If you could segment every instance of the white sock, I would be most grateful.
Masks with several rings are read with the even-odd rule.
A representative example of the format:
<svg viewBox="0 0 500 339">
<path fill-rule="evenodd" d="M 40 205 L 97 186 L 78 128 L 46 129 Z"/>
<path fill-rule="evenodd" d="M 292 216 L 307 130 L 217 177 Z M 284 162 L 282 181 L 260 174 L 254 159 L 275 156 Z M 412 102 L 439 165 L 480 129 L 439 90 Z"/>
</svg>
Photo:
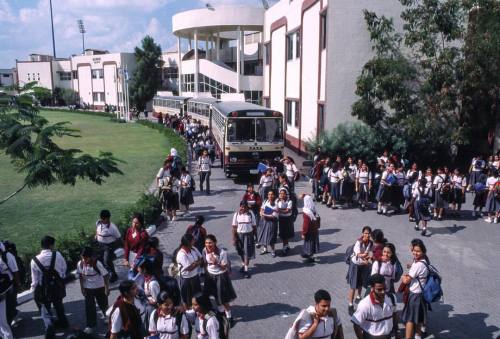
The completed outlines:
<svg viewBox="0 0 500 339">
<path fill-rule="evenodd" d="M 417 339 L 422 339 L 422 337 L 420 335 L 416 334 L 415 334 L 414 338 Z"/>
<path fill-rule="evenodd" d="M 231 312 L 230 310 L 226 310 L 225 313 L 227 318 L 231 318 L 232 317 Z"/>
</svg>

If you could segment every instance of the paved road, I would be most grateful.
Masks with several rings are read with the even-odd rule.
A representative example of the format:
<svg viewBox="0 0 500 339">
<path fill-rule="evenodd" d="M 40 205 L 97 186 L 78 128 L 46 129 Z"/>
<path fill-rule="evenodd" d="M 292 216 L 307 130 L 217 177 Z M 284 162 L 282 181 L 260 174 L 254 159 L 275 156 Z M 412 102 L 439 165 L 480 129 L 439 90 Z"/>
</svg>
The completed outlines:
<svg viewBox="0 0 500 339">
<path fill-rule="evenodd" d="M 210 197 L 195 191 L 194 213 L 206 215 L 208 232 L 216 235 L 220 243 L 229 248 L 234 268 L 233 281 L 238 297 L 234 304 L 233 314 L 238 321 L 232 332 L 232 338 L 282 338 L 300 309 L 312 303 L 312 294 L 321 287 L 332 293 L 334 306 L 338 308 L 347 338 L 355 338 L 347 313 L 347 285 L 345 281 L 347 266 L 344 262 L 344 251 L 359 235 L 363 224 L 383 229 L 387 238 L 396 245 L 402 263 L 410 262 L 409 244 L 411 239 L 419 235 L 408 222 L 406 215 L 386 217 L 377 215 L 374 211 L 344 210 L 329 210 L 320 204 L 319 209 L 322 218 L 320 263 L 306 266 L 302 263 L 299 255 L 302 247 L 299 237 L 299 223 L 295 224 L 296 234 L 290 255 L 273 259 L 270 255 L 258 256 L 253 262 L 252 279 L 242 279 L 237 271 L 240 266 L 234 250 L 230 245 L 231 238 L 230 227 L 232 215 L 238 206 L 244 186 L 224 177 L 221 169 L 214 169 L 211 182 L 213 193 Z M 433 235 L 424 239 L 430 259 L 443 274 L 444 302 L 436 305 L 430 315 L 428 330 L 432 338 L 495 338 L 500 335 L 500 307 L 498 307 L 497 282 L 500 276 L 496 270 L 496 250 L 500 241 L 500 225 L 484 223 L 464 216 L 460 219 L 429 223 Z M 158 231 L 163 251 L 169 255 L 177 245 L 186 227 L 194 221 L 194 216 L 189 219 L 182 219 Z M 84 306 L 78 287 L 74 284 L 67 287 L 70 297 L 66 298 L 66 308 L 71 323 L 81 327 L 84 323 Z M 42 325 L 36 315 L 34 304 L 29 303 L 20 307 L 28 318 L 15 332 L 19 338 L 40 337 Z M 297 192 L 309 191 L 309 185 L 306 181 L 297 185 Z M 116 297 L 116 290 L 111 299 Z"/>
</svg>

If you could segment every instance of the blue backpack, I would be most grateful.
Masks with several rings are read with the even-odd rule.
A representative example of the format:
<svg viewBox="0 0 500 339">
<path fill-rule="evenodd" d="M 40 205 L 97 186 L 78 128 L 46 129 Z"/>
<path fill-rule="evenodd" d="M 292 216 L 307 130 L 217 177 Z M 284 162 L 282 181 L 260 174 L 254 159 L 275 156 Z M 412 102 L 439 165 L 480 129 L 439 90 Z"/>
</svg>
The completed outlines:
<svg viewBox="0 0 500 339">
<path fill-rule="evenodd" d="M 419 279 L 417 279 L 422 290 L 422 294 L 424 299 L 428 304 L 439 301 L 443 297 L 443 292 L 441 286 L 442 279 L 437 270 L 434 266 L 428 264 L 424 261 L 422 261 L 426 266 L 428 270 L 428 274 L 427 279 L 425 286 L 422 285 Z"/>
</svg>

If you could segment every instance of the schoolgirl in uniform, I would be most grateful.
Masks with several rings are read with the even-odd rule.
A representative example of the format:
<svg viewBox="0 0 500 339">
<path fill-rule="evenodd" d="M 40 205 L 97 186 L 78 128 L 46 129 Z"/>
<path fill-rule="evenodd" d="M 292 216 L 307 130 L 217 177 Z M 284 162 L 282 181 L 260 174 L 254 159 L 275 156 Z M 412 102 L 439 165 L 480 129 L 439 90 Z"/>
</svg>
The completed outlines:
<svg viewBox="0 0 500 339">
<path fill-rule="evenodd" d="M 175 221 L 176 219 L 176 212 L 179 208 L 179 198 L 180 180 L 177 178 L 172 176 L 167 178 L 166 185 L 164 183 L 163 195 L 164 207 L 170 220 Z"/>
<path fill-rule="evenodd" d="M 395 169 L 394 164 L 390 164 L 387 168 L 382 174 L 380 179 L 380 183 L 377 195 L 378 206 L 377 211 L 378 214 L 387 214 L 387 206 L 392 200 L 392 186 L 396 184 L 396 178 L 394 174 Z"/>
<path fill-rule="evenodd" d="M 425 236 L 427 232 L 427 224 L 431 219 L 430 207 L 431 193 L 431 188 L 427 184 L 427 179 L 423 178 L 418 181 L 418 182 L 413 191 L 414 204 L 415 216 L 415 230 L 419 231 L 422 226 L 422 230 L 421 235 Z"/>
<path fill-rule="evenodd" d="M 316 210 L 312 197 L 308 195 L 303 195 L 304 202 L 303 213 L 302 238 L 304 240 L 302 257 L 305 257 L 305 262 L 310 263 L 318 261 L 313 255 L 319 252 L 319 235 L 320 219 L 319 215 Z"/>
<path fill-rule="evenodd" d="M 451 177 L 451 185 L 452 187 L 451 192 L 451 196 L 450 202 L 454 211 L 460 211 L 462 205 L 465 201 L 467 184 L 465 176 L 461 174 L 459 169 L 457 167 Z"/>
<path fill-rule="evenodd" d="M 226 316 L 231 323 L 233 322 L 230 304 L 237 297 L 233 287 L 229 273 L 229 266 L 228 255 L 226 250 L 217 246 L 217 240 L 215 236 L 209 233 L 205 241 L 205 247 L 202 254 L 207 273 L 204 284 L 203 294 L 214 297 L 218 307 L 223 307 Z"/>
<path fill-rule="evenodd" d="M 259 193 L 261 197 L 267 197 L 268 192 L 273 189 L 274 181 L 273 172 L 272 168 L 268 167 L 265 173 L 261 176 L 259 184 Z"/>
<path fill-rule="evenodd" d="M 320 183 L 322 187 L 323 191 L 322 196 L 322 204 L 327 204 L 330 198 L 329 196 L 330 190 L 330 185 L 329 174 L 332 164 L 332 163 L 329 157 L 327 157 L 324 161 L 325 163 L 323 169 L 321 178 Z"/>
<path fill-rule="evenodd" d="M 145 319 L 150 319 L 151 315 L 157 306 L 157 298 L 160 292 L 160 285 L 157 278 L 154 273 L 154 268 L 152 262 L 146 259 L 141 263 L 139 267 L 139 271 L 144 278 L 144 285 L 139 287 L 143 289 L 146 300 L 145 306 L 146 310 L 146 314 Z"/>
<path fill-rule="evenodd" d="M 372 188 L 372 176 L 370 172 L 366 163 L 362 163 L 362 164 L 358 170 L 356 176 L 355 188 L 357 193 L 357 197 L 358 203 L 362 211 L 365 211 L 369 203 L 369 198 L 370 192 Z"/>
<path fill-rule="evenodd" d="M 430 264 L 424 243 L 420 240 L 412 246 L 412 254 L 414 258 L 408 273 L 402 276 L 402 283 L 409 286 L 409 296 L 408 300 L 405 304 L 401 316 L 402 320 L 405 324 L 405 330 L 406 338 L 412 338 L 417 336 L 422 337 L 422 325 L 426 323 L 427 313 L 427 305 L 424 299 L 423 300 L 422 288 L 426 284 L 429 273 L 428 265 Z"/>
<path fill-rule="evenodd" d="M 498 170 L 500 169 L 500 156 L 498 155 L 494 155 L 494 159 L 492 164 L 492 168 L 493 167 Z"/>
<path fill-rule="evenodd" d="M 486 204 L 486 202 L 488 191 L 486 183 L 488 177 L 485 169 L 478 178 L 476 183 L 474 184 L 473 188 L 475 195 L 473 202 L 473 208 L 472 217 L 477 217 L 475 216 L 481 217 L 482 211 Z M 478 210 L 478 212 L 475 211 Z"/>
<path fill-rule="evenodd" d="M 494 170 L 490 170 L 490 175 L 486 182 L 486 186 L 488 191 L 487 195 L 486 206 L 488 212 L 488 216 L 485 220 L 486 222 L 493 223 L 491 222 L 498 223 L 498 212 L 500 212 L 500 200 L 496 193 L 497 188 L 497 184 L 500 180 L 499 178 L 498 171 Z"/>
<path fill-rule="evenodd" d="M 434 193 L 434 218 L 438 220 L 442 220 L 443 211 L 446 205 L 446 200 L 445 202 L 444 196 L 445 188 L 448 184 L 446 181 L 446 177 L 444 173 L 443 168 L 437 168 L 437 174 L 434 178 L 433 185 L 432 185 Z"/>
<path fill-rule="evenodd" d="M 261 231 L 259 239 L 259 243 L 263 246 L 263 250 L 261 251 L 261 255 L 268 253 L 268 245 L 271 249 L 271 255 L 273 258 L 276 257 L 275 248 L 275 244 L 277 240 L 278 219 L 279 215 L 278 210 L 278 206 L 276 202 L 276 197 L 274 191 L 268 191 L 267 199 L 261 208 L 260 214 L 261 218 Z"/>
<path fill-rule="evenodd" d="M 185 210 L 184 216 L 190 216 L 189 207 L 190 205 L 194 204 L 192 189 L 192 178 L 184 165 L 181 170 L 180 185 L 180 203 L 184 206 Z"/>
<path fill-rule="evenodd" d="M 384 173 L 385 169 L 385 165 L 376 165 L 374 166 L 373 167 L 373 182 L 372 189 L 370 193 L 370 200 L 375 201 L 377 200 L 377 194 L 379 190 L 381 182 L 382 174 Z"/>
<path fill-rule="evenodd" d="M 381 260 L 383 252 L 384 245 L 387 243 L 387 239 L 386 239 L 382 230 L 378 229 L 374 229 L 371 233 L 371 237 L 373 244 L 371 251 L 372 252 L 371 259 L 374 260 Z"/>
<path fill-rule="evenodd" d="M 473 190 L 472 189 L 477 182 L 479 182 L 479 177 L 486 167 L 486 162 L 483 160 L 481 155 L 478 156 L 473 158 L 469 169 L 470 176 L 469 177 L 469 190 Z"/>
<path fill-rule="evenodd" d="M 184 234 L 181 239 L 181 244 L 176 256 L 176 261 L 179 267 L 180 285 L 181 295 L 183 303 L 190 309 L 191 305 L 192 297 L 197 293 L 201 292 L 201 284 L 199 274 L 199 269 L 203 264 L 203 259 L 201 254 L 193 245 L 194 237 L 190 234 Z"/>
<path fill-rule="evenodd" d="M 248 183 L 250 184 L 247 184 L 247 188 L 245 193 L 242 199 L 242 201 L 244 201 L 248 204 L 248 208 L 252 211 L 256 219 L 256 223 L 258 224 L 260 220 L 260 209 L 262 204 L 262 200 L 261 195 L 254 190 L 254 186 L 252 183 Z"/>
<path fill-rule="evenodd" d="M 195 322 L 197 332 L 197 339 L 219 339 L 219 322 L 216 315 L 212 310 L 212 306 L 209 297 L 200 293 L 196 295 L 192 298 L 192 302 L 193 308 L 197 315 Z"/>
<path fill-rule="evenodd" d="M 352 201 L 355 190 L 356 173 L 358 169 L 356 165 L 353 160 L 353 158 L 349 156 L 345 165 L 344 168 L 341 185 L 340 189 L 341 191 L 341 196 L 345 199 L 347 207 L 349 207 L 352 205 Z"/>
<path fill-rule="evenodd" d="M 148 327 L 148 331 L 151 336 L 156 336 L 160 339 L 187 339 L 189 332 L 189 324 L 185 314 L 176 310 L 172 297 L 167 292 L 163 291 L 157 296 L 158 307 L 154 310 L 149 319 Z"/>
<path fill-rule="evenodd" d="M 278 212 L 279 216 L 278 220 L 279 232 L 279 236 L 283 243 L 283 255 L 287 255 L 290 249 L 289 244 L 289 239 L 292 239 L 294 235 L 294 224 L 292 218 L 292 207 L 293 202 L 289 197 L 288 192 L 285 188 L 279 189 L 279 196 L 276 203 L 277 203 Z"/>
<path fill-rule="evenodd" d="M 362 288 L 368 286 L 368 281 L 371 270 L 371 251 L 373 246 L 373 242 L 370 239 L 372 229 L 368 226 L 364 226 L 362 230 L 362 236 L 354 243 L 353 253 L 349 265 L 348 273 L 346 278 L 350 288 L 348 295 L 348 311 L 351 316 L 354 312 L 354 307 L 353 303 L 356 290 L 357 292 L 356 300 L 358 303 L 361 299 Z"/>
<path fill-rule="evenodd" d="M 249 270 L 249 265 L 250 259 L 256 258 L 255 257 L 254 235 L 256 234 L 256 223 L 254 214 L 248 207 L 247 201 L 243 200 L 240 204 L 239 210 L 233 216 L 232 226 L 233 240 L 233 245 L 236 247 L 238 254 L 241 258 L 243 264 L 240 271 L 247 279 L 251 277 Z"/>
<path fill-rule="evenodd" d="M 290 187 L 290 192 L 294 191 L 295 184 L 296 178 L 297 180 L 300 176 L 299 172 L 292 158 L 291 158 L 287 156 L 287 157 L 284 158 L 284 169 L 286 176 L 287 176 Z"/>
<path fill-rule="evenodd" d="M 391 243 L 387 243 L 383 246 L 382 255 L 378 260 L 374 259 L 371 269 L 371 275 L 378 274 L 384 275 L 385 281 L 385 288 L 387 293 L 395 293 L 395 287 L 394 287 L 396 276 L 396 263 L 397 259 L 395 246 Z"/>
<path fill-rule="evenodd" d="M 405 200 L 403 192 L 404 187 L 407 183 L 407 179 L 405 174 L 402 165 L 396 167 L 394 175 L 396 178 L 396 183 L 392 187 L 392 204 L 395 208 L 395 213 L 399 213 L 401 210 L 401 206 L 404 204 Z"/>
<path fill-rule="evenodd" d="M 340 198 L 340 187 L 342 176 L 342 172 L 338 163 L 334 162 L 331 167 L 328 174 L 330 185 L 330 197 L 327 206 L 333 208 L 333 209 L 337 208 L 337 203 Z"/>
</svg>

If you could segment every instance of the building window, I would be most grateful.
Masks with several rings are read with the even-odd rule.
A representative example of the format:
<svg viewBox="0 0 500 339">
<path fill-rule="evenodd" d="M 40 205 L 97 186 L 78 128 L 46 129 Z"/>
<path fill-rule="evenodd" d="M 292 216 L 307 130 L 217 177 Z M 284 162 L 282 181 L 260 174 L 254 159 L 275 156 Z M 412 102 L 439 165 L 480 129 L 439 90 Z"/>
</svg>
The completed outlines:
<svg viewBox="0 0 500 339">
<path fill-rule="evenodd" d="M 270 64 L 271 50 L 271 43 L 268 43 L 264 45 L 264 59 L 265 65 L 269 65 Z"/>
<path fill-rule="evenodd" d="M 37 73 L 37 78 L 39 82 L 40 80 L 40 73 Z"/>
<path fill-rule="evenodd" d="M 326 12 L 325 14 L 321 14 L 320 19 L 320 41 L 321 49 L 326 49 L 327 39 L 327 35 L 326 37 L 327 31 L 327 19 Z"/>
<path fill-rule="evenodd" d="M 285 112 L 286 124 L 289 126 L 298 127 L 299 125 L 300 120 L 299 105 L 299 101 L 297 100 L 286 100 L 285 103 Z"/>
<path fill-rule="evenodd" d="M 325 120 L 324 113 L 324 105 L 322 104 L 321 103 L 318 107 L 318 127 L 317 136 L 319 136 L 324 130 L 324 118 Z"/>
<path fill-rule="evenodd" d="M 93 101 L 96 102 L 102 102 L 106 101 L 104 99 L 104 92 L 93 92 Z"/>
<path fill-rule="evenodd" d="M 92 72 L 92 79 L 103 79 L 104 75 L 103 74 L 103 69 L 93 69 Z"/>
<path fill-rule="evenodd" d="M 72 75 L 73 79 L 78 79 L 78 71 L 72 71 Z"/>
<path fill-rule="evenodd" d="M 286 43 L 287 47 L 287 60 L 292 60 L 295 58 L 299 58 L 300 56 L 300 31 L 296 31 L 288 34 Z"/>
<path fill-rule="evenodd" d="M 270 99 L 268 98 L 262 98 L 262 105 L 265 107 L 270 108 Z"/>
<path fill-rule="evenodd" d="M 57 72 L 59 73 L 59 77 L 61 81 L 66 81 L 71 80 L 72 76 L 71 72 L 64 72 L 60 71 L 62 72 Z"/>
</svg>

